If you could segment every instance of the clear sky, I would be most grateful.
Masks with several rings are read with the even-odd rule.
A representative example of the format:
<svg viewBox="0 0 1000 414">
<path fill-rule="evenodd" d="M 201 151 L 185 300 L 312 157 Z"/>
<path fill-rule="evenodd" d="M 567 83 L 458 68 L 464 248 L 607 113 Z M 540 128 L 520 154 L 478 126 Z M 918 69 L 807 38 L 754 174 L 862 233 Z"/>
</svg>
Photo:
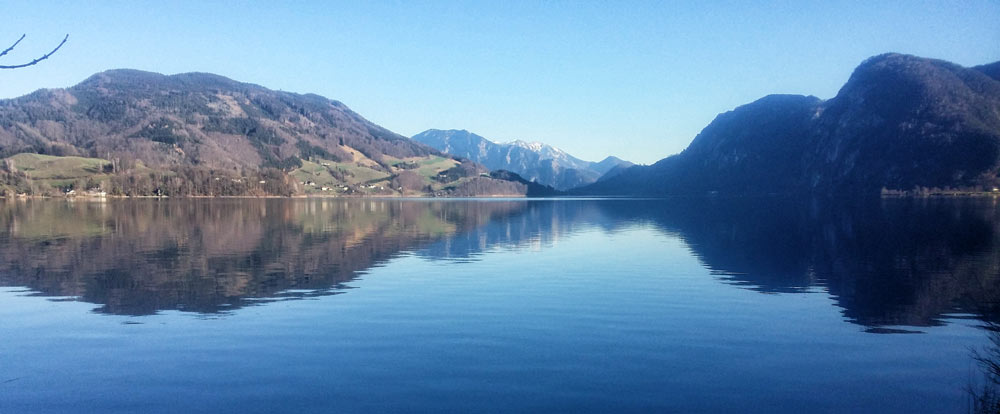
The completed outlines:
<svg viewBox="0 0 1000 414">
<path fill-rule="evenodd" d="M 19 96 L 40 88 L 72 86 L 94 73 L 113 68 L 133 68 L 164 73 L 209 72 L 286 91 L 319 94 L 343 102 L 369 120 L 408 137 L 429 128 L 470 130 L 495 141 L 536 140 L 554 145 L 585 159 L 598 160 L 609 154 L 646 164 L 682 150 L 716 115 L 771 93 L 793 93 L 832 98 L 856 65 L 869 56 L 891 51 L 945 59 L 968 67 L 1000 60 L 1000 1 L 693 1 L 689 2 L 507 1 L 478 2 L 360 1 L 333 2 L 113 1 L 22 2 L 0 1 L 2 48 L 25 32 L 29 37 L 1 62 L 12 65 L 44 53 L 68 33 L 70 42 L 48 61 L 26 69 L 0 72 L 0 99 Z"/>
</svg>

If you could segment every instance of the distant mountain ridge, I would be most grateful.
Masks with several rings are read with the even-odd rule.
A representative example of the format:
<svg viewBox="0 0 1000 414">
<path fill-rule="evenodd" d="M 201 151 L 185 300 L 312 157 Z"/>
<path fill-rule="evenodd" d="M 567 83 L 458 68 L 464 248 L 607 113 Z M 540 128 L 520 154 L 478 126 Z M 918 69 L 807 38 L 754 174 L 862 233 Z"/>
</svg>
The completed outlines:
<svg viewBox="0 0 1000 414">
<path fill-rule="evenodd" d="M 592 162 L 579 159 L 555 147 L 539 142 L 529 142 L 518 140 L 506 143 L 497 143 L 478 135 L 465 130 L 444 130 L 430 129 L 412 137 L 412 139 L 448 154 L 468 159 L 480 163 L 493 170 L 507 170 L 518 174 L 528 180 L 551 186 L 560 190 L 564 190 L 595 182 L 602 176 L 616 167 L 634 165 L 611 155 L 600 162 Z"/>
<path fill-rule="evenodd" d="M 770 95 L 722 114 L 700 132 L 685 151 L 648 166 L 634 166 L 575 192 L 579 194 L 612 195 L 738 194 L 806 194 L 861 195 L 966 191 L 983 192 L 1000 186 L 1000 62 L 969 68 L 939 60 L 890 53 L 869 58 L 860 65 L 835 97 L 825 101 L 810 96 Z"/>
</svg>

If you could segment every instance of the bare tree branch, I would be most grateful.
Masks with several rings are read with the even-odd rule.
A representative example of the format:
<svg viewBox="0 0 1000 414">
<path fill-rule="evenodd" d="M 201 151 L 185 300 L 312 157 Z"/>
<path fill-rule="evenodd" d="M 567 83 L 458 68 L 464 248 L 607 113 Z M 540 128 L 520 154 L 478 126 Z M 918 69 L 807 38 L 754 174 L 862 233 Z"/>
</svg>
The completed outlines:
<svg viewBox="0 0 1000 414">
<path fill-rule="evenodd" d="M 18 65 L 0 65 L 0 69 L 12 69 L 21 68 L 37 64 L 37 63 L 48 58 L 57 51 L 65 44 L 68 39 L 68 33 L 64 38 L 53 50 L 46 54 L 27 63 Z M 2 53 L 0 56 L 5 54 L 15 47 L 24 37 L 23 34 L 21 38 L 13 45 Z"/>
<path fill-rule="evenodd" d="M 12 45 L 6 49 L 1 52 L 0 53 L 0 57 L 4 56 L 5 55 L 15 48 L 26 36 L 26 34 L 22 34 L 22 36 Z"/>
</svg>

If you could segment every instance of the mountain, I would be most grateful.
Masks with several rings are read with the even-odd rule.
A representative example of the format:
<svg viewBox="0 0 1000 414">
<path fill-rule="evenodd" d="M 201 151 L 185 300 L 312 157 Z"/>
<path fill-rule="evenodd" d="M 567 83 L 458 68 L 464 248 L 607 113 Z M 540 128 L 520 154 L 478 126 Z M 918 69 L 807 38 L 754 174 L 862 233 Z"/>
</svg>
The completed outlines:
<svg viewBox="0 0 1000 414">
<path fill-rule="evenodd" d="M 722 193 L 729 194 L 805 193 L 838 195 L 892 193 L 931 193 L 957 191 L 988 191 L 1000 185 L 1000 63 L 968 68 L 944 61 L 899 54 L 873 56 L 860 65 L 835 97 L 826 101 L 810 96 L 772 95 L 720 115 L 702 131 L 684 151 L 649 166 L 635 166 L 576 192 L 583 194 L 649 195 Z"/>
<path fill-rule="evenodd" d="M 614 156 L 609 156 L 600 161 L 590 164 L 590 169 L 603 175 L 608 173 L 610 171 L 619 168 L 626 168 L 635 165 L 631 162 L 619 158 Z"/>
<path fill-rule="evenodd" d="M 518 182 L 491 183 L 484 167 L 449 156 L 372 123 L 339 102 L 312 94 L 281 92 L 207 73 L 188 73 L 169 76 L 134 70 L 113 70 L 99 73 L 70 88 L 41 90 L 19 98 L 0 101 L 0 157 L 6 157 L 2 184 L 19 192 L 44 192 L 83 185 L 104 187 L 110 192 L 129 195 L 165 194 L 169 195 L 318 194 L 448 195 L 472 180 L 482 181 L 475 186 L 482 190 L 496 184 L 503 195 L 514 195 L 527 189 Z M 70 177 L 19 170 L 13 156 L 22 153 L 102 159 L 108 164 L 97 177 Z"/>
<path fill-rule="evenodd" d="M 508 143 L 496 143 L 483 137 L 465 130 L 441 130 L 431 129 L 415 135 L 412 139 L 446 153 L 480 163 L 493 170 L 507 170 L 518 174 L 529 180 L 561 190 L 577 187 L 595 182 L 603 175 L 616 167 L 633 164 L 615 157 L 608 157 L 599 162 L 584 161 L 552 146 L 536 142 L 515 141 Z"/>
<path fill-rule="evenodd" d="M 995 62 L 995 63 L 973 67 L 973 69 L 977 70 L 987 75 L 996 80 L 1000 80 L 1000 62 Z"/>
</svg>

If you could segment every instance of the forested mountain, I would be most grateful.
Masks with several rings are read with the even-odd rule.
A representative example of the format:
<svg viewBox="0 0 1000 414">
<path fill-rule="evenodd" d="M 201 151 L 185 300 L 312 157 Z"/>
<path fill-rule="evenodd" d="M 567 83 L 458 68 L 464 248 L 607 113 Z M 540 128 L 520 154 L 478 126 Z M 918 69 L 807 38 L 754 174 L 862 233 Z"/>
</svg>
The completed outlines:
<svg viewBox="0 0 1000 414">
<path fill-rule="evenodd" d="M 685 151 L 648 166 L 634 166 L 577 192 L 589 194 L 643 194 L 647 195 L 723 193 L 730 194 L 810 193 L 846 195 L 906 192 L 928 193 L 948 191 L 988 191 L 1000 185 L 1000 85 L 1000 62 L 968 69 L 945 61 L 898 54 L 885 54 L 869 58 L 857 68 L 835 98 L 824 101 L 814 97 L 775 94 L 720 115 L 699 134 Z"/>
<path fill-rule="evenodd" d="M 430 130 L 408 139 L 369 122 L 342 104 L 316 95 L 275 91 L 215 75 L 195 73 L 168 76 L 132 70 L 116 70 L 100 73 L 71 88 L 42 90 L 0 103 L 0 192 L 40 194 L 92 188 L 122 195 L 498 195 L 553 194 L 549 189 L 528 187 L 530 181 L 563 189 L 580 186 L 576 194 L 618 195 L 815 193 L 826 194 L 929 193 L 951 191 L 988 191 L 1000 186 L 1000 62 L 967 68 L 944 61 L 888 53 L 863 61 L 837 95 L 826 101 L 807 96 L 772 95 L 720 115 L 682 152 L 649 166 L 635 166 L 614 157 L 591 163 L 544 144 L 520 142 L 498 144 L 466 131 Z M 489 174 L 489 169 L 513 172 Z"/>
<path fill-rule="evenodd" d="M 133 70 L 115 70 L 99 73 L 71 88 L 42 90 L 19 98 L 0 101 L 0 158 L 25 153 L 103 159 L 109 164 L 96 184 L 124 194 L 210 195 L 323 193 L 334 194 L 446 194 L 473 179 L 490 181 L 487 170 L 471 162 L 459 160 L 387 130 L 367 120 L 340 103 L 317 95 L 280 92 L 206 73 L 190 73 L 169 76 Z M 17 168 L 17 162 L 4 162 L 4 183 L 19 192 L 33 192 L 73 187 L 79 177 L 49 176 L 39 189 L 39 178 Z M 526 189 L 509 183 L 502 183 L 503 195 L 513 195 L 510 188 Z M 279 182 L 277 186 L 263 188 L 256 183 Z M 476 188 L 488 189 L 492 183 L 486 182 Z"/>
<path fill-rule="evenodd" d="M 483 137 L 465 130 L 441 130 L 431 129 L 415 135 L 412 139 L 449 154 L 478 162 L 493 170 L 508 170 L 520 175 L 528 180 L 559 189 L 567 189 L 593 183 L 610 170 L 620 166 L 632 166 L 632 163 L 610 156 L 599 162 L 584 161 L 552 146 L 536 142 L 515 141 L 508 143 L 496 143 Z"/>
</svg>

